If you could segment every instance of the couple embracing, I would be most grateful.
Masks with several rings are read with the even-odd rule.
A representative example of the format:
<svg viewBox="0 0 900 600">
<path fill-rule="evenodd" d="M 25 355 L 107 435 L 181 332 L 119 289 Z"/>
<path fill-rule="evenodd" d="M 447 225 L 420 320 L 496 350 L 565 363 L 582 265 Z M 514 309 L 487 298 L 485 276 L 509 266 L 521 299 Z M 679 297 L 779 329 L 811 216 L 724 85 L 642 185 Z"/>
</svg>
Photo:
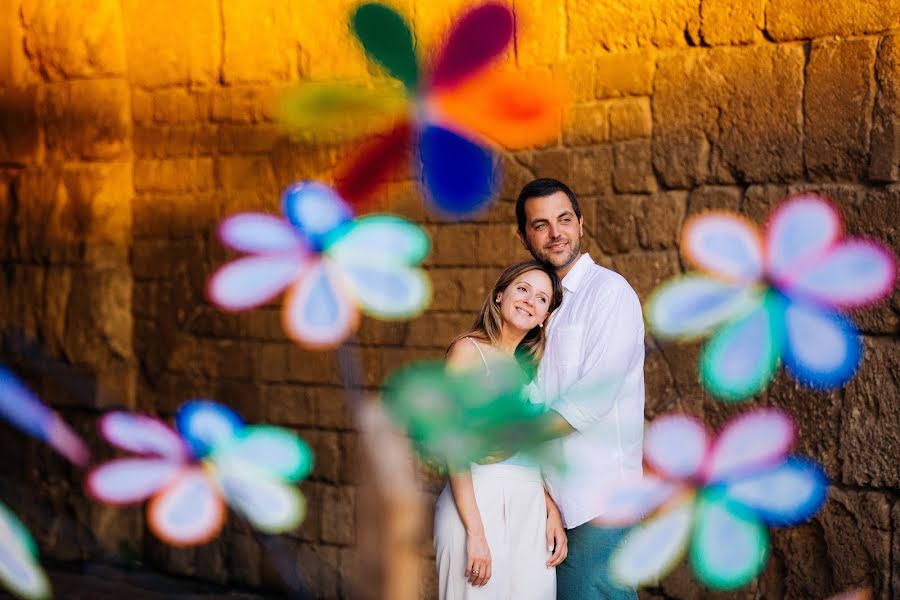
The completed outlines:
<svg viewBox="0 0 900 600">
<path fill-rule="evenodd" d="M 635 591 L 618 588 L 607 577 L 607 560 L 625 531 L 596 528 L 589 522 L 599 515 L 599 499 L 603 491 L 623 480 L 641 477 L 644 392 L 643 382 L 644 332 L 640 301 L 622 276 L 600 266 L 581 250 L 583 219 L 576 195 L 562 181 L 540 178 L 523 187 L 516 204 L 518 236 L 536 260 L 507 267 L 499 277 L 470 330 L 456 338 L 447 353 L 447 370 L 479 369 L 488 374 L 499 361 L 517 361 L 536 378 L 526 387 L 532 402 L 548 400 L 542 419 L 565 464 L 564 471 L 543 470 L 526 456 L 514 455 L 494 463 L 456 466 L 436 505 L 434 541 L 441 599 L 538 600 L 604 598 L 637 598 Z M 602 384 L 603 393 L 590 393 Z"/>
</svg>

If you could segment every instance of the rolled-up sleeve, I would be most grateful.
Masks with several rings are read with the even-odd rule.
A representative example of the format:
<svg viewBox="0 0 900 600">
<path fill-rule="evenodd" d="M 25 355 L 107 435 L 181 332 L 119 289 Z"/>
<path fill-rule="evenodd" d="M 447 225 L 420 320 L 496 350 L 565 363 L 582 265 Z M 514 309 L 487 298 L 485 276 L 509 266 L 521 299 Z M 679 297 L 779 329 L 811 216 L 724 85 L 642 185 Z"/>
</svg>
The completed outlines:
<svg viewBox="0 0 900 600">
<path fill-rule="evenodd" d="M 583 339 L 585 357 L 580 369 L 577 381 L 552 403 L 552 409 L 560 414 L 574 429 L 581 431 L 594 425 L 614 407 L 624 383 L 630 378 L 643 378 L 644 332 L 642 313 L 640 303 L 634 291 L 624 281 L 613 283 L 597 293 L 590 303 L 590 318 L 584 320 L 585 328 Z"/>
</svg>

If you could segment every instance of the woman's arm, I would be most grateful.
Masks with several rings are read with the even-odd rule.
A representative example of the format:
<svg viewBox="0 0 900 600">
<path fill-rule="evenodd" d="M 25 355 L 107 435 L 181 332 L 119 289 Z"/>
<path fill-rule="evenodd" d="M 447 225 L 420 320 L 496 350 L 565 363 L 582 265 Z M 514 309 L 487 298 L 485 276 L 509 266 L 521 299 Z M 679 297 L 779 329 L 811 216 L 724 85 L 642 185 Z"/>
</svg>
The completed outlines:
<svg viewBox="0 0 900 600">
<path fill-rule="evenodd" d="M 473 585 L 484 586 L 491 577 L 491 568 L 492 564 L 490 550 L 487 542 L 479 509 L 476 502 L 471 472 L 468 469 L 450 474 L 450 485 L 456 507 L 464 526 L 466 533 L 466 568 L 464 574 Z"/>
<path fill-rule="evenodd" d="M 471 473 L 467 465 L 462 468 L 451 464 L 450 485 L 456 507 L 466 531 L 466 566 L 464 574 L 472 585 L 484 586 L 491 577 L 491 557 L 479 509 L 476 501 Z M 477 366 L 481 359 L 476 346 L 469 339 L 461 339 L 454 343 L 447 355 L 446 369 L 451 372 L 456 372 Z"/>
<path fill-rule="evenodd" d="M 562 563 L 567 556 L 567 537 L 563 525 L 559 509 L 547 490 L 544 490 L 547 512 L 546 532 L 548 547 L 548 551 L 552 551 L 552 555 L 546 564 L 549 567 L 555 567 Z"/>
</svg>

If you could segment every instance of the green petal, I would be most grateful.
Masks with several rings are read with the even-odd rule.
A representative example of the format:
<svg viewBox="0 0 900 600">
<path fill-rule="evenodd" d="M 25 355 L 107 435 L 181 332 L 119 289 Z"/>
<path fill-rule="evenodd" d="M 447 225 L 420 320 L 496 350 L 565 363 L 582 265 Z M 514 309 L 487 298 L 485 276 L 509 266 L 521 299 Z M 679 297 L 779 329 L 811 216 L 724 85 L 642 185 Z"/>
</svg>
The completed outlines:
<svg viewBox="0 0 900 600">
<path fill-rule="evenodd" d="M 413 35 L 402 16 L 389 7 L 378 3 L 367 3 L 359 6 L 351 17 L 351 28 L 362 44 L 368 57 L 381 65 L 387 72 L 401 81 L 411 93 L 416 91 L 419 79 L 419 69 L 416 57 Z"/>
<path fill-rule="evenodd" d="M 747 584 L 761 572 L 768 559 L 769 547 L 768 530 L 752 513 L 727 499 L 720 488 L 711 488 L 704 491 L 698 503 L 690 553 L 691 562 L 699 579 L 710 588 L 724 590 L 734 589 Z"/>
</svg>

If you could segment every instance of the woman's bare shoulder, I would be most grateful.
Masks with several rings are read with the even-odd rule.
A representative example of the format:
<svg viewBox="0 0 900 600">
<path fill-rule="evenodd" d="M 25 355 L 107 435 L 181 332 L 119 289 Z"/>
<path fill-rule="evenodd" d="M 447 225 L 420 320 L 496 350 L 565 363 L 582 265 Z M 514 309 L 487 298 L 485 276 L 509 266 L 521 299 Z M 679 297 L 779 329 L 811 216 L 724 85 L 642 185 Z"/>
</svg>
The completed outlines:
<svg viewBox="0 0 900 600">
<path fill-rule="evenodd" d="M 447 369 L 455 371 L 468 369 L 478 364 L 482 361 L 480 352 L 475 340 L 469 337 L 465 337 L 457 340 L 452 344 L 447 354 Z"/>
</svg>

